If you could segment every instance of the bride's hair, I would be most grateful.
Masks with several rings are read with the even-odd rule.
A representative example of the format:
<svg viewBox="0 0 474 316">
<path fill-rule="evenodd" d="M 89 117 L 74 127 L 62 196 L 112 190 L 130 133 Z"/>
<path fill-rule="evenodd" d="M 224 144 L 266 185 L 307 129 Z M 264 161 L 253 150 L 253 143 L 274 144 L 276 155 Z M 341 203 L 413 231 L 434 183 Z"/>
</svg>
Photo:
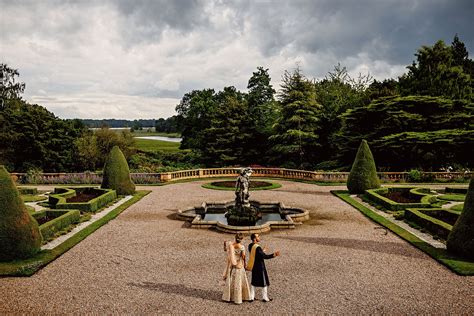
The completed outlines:
<svg viewBox="0 0 474 316">
<path fill-rule="evenodd" d="M 243 239 L 243 235 L 242 233 L 238 233 L 235 235 L 235 239 L 237 243 L 240 243 Z"/>
</svg>

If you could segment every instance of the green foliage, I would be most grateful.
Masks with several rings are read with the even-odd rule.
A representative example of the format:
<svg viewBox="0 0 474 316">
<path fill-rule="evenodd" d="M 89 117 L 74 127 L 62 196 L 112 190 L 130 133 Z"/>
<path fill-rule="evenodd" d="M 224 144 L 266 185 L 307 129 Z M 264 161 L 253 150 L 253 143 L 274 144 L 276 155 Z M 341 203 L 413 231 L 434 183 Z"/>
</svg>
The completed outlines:
<svg viewBox="0 0 474 316">
<path fill-rule="evenodd" d="M 30 257 L 39 252 L 42 240 L 37 222 L 34 220 L 26 209 L 24 203 L 21 199 L 20 195 L 13 182 L 10 175 L 4 167 L 0 165 L 0 257 L 0 261 L 7 261 L 15 259 L 21 259 Z"/>
<path fill-rule="evenodd" d="M 317 114 L 320 109 L 320 105 L 316 102 L 316 96 L 314 84 L 305 77 L 298 67 L 291 73 L 286 71 L 282 78 L 282 82 L 279 98 L 281 106 L 280 115 L 274 126 L 274 134 L 269 138 L 272 143 L 273 160 L 279 164 L 291 168 L 305 168 L 313 163 L 319 149 L 318 142 L 317 128 L 318 120 Z"/>
<path fill-rule="evenodd" d="M 63 254 L 105 224 L 116 217 L 122 212 L 152 191 L 137 191 L 134 197 L 107 214 L 103 217 L 92 223 L 56 247 L 50 250 L 45 250 L 40 252 L 35 256 L 29 259 L 5 263 L 0 262 L 0 276 L 30 276 L 43 267 Z"/>
<path fill-rule="evenodd" d="M 380 183 L 379 179 L 377 175 L 376 167 L 374 159 L 366 140 L 362 140 L 358 150 L 353 164 L 348 178 L 347 185 L 350 193 L 355 194 L 360 194 L 365 192 L 365 190 L 372 189 L 380 187 Z"/>
<path fill-rule="evenodd" d="M 456 36 L 451 46 L 446 46 L 443 41 L 439 41 L 432 46 L 422 46 L 415 55 L 418 60 L 408 67 L 409 71 L 399 79 L 399 84 L 402 95 L 418 95 L 441 96 L 454 99 L 464 99 L 473 100 L 472 86 L 474 62 L 468 58 L 468 54 L 463 43 Z"/>
<path fill-rule="evenodd" d="M 118 146 L 114 146 L 110 152 L 105 163 L 104 170 L 103 179 L 101 187 L 116 190 L 117 195 L 129 195 L 135 193 L 135 186 L 132 181 L 130 177 L 129 167 L 124 155 Z"/>
<path fill-rule="evenodd" d="M 474 259 L 474 178 L 471 178 L 468 191 L 466 197 L 464 204 L 464 208 L 459 218 L 453 227 L 451 232 L 447 241 L 447 249 L 451 252 L 467 258 Z"/>
<path fill-rule="evenodd" d="M 0 110 L 4 107 L 3 101 L 9 99 L 19 99 L 22 97 L 20 96 L 24 91 L 25 87 L 25 83 L 17 82 L 15 78 L 19 76 L 19 73 L 17 69 L 13 69 L 9 67 L 5 64 L 1 62 L 0 67 L 2 75 L 1 77 L 0 92 Z"/>
<path fill-rule="evenodd" d="M 178 116 L 174 115 L 166 119 L 162 118 L 156 120 L 155 125 L 155 130 L 156 132 L 167 133 L 179 133 L 181 132 L 181 128 Z"/>
<path fill-rule="evenodd" d="M 408 174 L 408 182 L 422 182 L 422 171 L 415 169 L 411 169 Z"/>
<path fill-rule="evenodd" d="M 406 97 L 389 97 L 376 100 L 365 107 L 358 107 L 350 110 L 342 115 L 342 127 L 336 140 L 339 146 L 339 159 L 342 165 L 348 164 L 354 148 L 361 138 L 371 142 L 373 152 L 379 164 L 394 170 L 404 170 L 413 168 L 426 170 L 437 169 L 447 164 L 457 163 L 464 166 L 470 166 L 474 152 L 474 123 L 474 103 L 460 100 L 451 100 L 425 96 L 408 96 Z"/>
<path fill-rule="evenodd" d="M 16 99 L 7 99 L 5 102 L 5 107 L 0 113 L 0 164 L 4 164 L 17 172 L 24 172 L 32 168 L 36 168 L 53 172 L 70 171 L 76 169 L 77 160 L 75 156 L 76 151 L 74 143 L 84 131 L 84 126 L 77 120 L 62 120 L 54 116 L 55 115 L 39 105 L 32 105 L 22 100 Z"/>
<path fill-rule="evenodd" d="M 146 151 L 135 154 L 130 161 L 130 168 L 135 172 L 148 172 L 152 173 L 159 172 L 164 172 L 180 170 L 187 170 L 201 168 L 202 166 L 198 163 L 199 159 L 194 152 L 186 150 L 184 151 L 173 152 L 159 151 Z"/>
<path fill-rule="evenodd" d="M 90 130 L 75 142 L 79 160 L 82 170 L 95 170 L 101 167 L 105 162 L 106 157 L 114 146 L 118 146 L 122 151 L 128 160 L 135 152 L 135 140 L 129 130 L 121 130 L 120 132 L 116 132 L 106 127 L 103 127 L 94 131 Z"/>
<path fill-rule="evenodd" d="M 336 156 L 337 148 L 334 137 L 341 127 L 341 120 L 340 115 L 349 109 L 360 106 L 366 105 L 369 101 L 367 94 L 367 86 L 371 79 L 369 75 L 364 76 L 354 79 L 349 75 L 346 68 L 339 64 L 334 67 L 333 72 L 329 72 L 328 76 L 324 79 L 315 83 L 316 95 L 317 102 L 322 105 L 317 113 L 319 119 L 317 133 L 319 137 L 318 142 L 324 150 L 319 151 L 316 158 L 317 162 L 326 161 L 318 165 L 319 168 L 333 168 L 337 166 L 332 162 Z"/>
<path fill-rule="evenodd" d="M 233 87 L 226 87 L 214 97 L 216 106 L 209 126 L 203 130 L 202 135 L 207 145 L 200 149 L 201 161 L 207 165 L 213 167 L 244 164 L 243 158 L 247 143 L 250 135 L 246 132 L 246 122 L 248 109 L 248 105 L 243 94 L 238 91 Z"/>
<path fill-rule="evenodd" d="M 203 131 L 211 125 L 212 116 L 216 108 L 215 98 L 214 100 L 215 92 L 213 89 L 206 89 L 204 90 L 195 90 L 185 94 L 176 108 L 178 114 L 178 118 L 182 127 L 182 137 L 181 148 L 184 149 L 188 148 L 199 151 L 205 148 L 206 144 Z"/>
<path fill-rule="evenodd" d="M 32 215 L 36 220 L 40 220 L 41 218 L 48 217 L 53 219 L 43 224 L 39 227 L 43 240 L 48 240 L 52 238 L 60 231 L 66 228 L 71 225 L 79 222 L 80 218 L 80 210 L 43 210 L 38 212 L 37 212 Z"/>
<path fill-rule="evenodd" d="M 248 111 L 244 118 L 244 129 L 248 136 L 243 153 L 243 164 L 263 164 L 268 163 L 270 151 L 270 144 L 267 139 L 272 135 L 272 127 L 277 117 L 278 105 L 274 99 L 275 91 L 270 83 L 271 79 L 267 69 L 262 67 L 258 67 L 249 80 L 247 85 L 248 93 L 246 97 L 248 105 Z"/>
</svg>

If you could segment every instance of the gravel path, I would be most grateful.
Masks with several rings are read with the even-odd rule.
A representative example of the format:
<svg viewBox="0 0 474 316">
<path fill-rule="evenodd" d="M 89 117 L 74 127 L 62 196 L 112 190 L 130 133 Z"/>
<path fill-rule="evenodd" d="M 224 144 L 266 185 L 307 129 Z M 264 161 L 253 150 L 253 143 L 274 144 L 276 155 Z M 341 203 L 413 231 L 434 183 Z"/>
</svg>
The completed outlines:
<svg viewBox="0 0 474 316">
<path fill-rule="evenodd" d="M 153 192 L 30 278 L 0 278 L 0 313 L 102 313 L 131 313 L 135 314 L 182 313 L 237 314 L 248 313 L 285 314 L 289 313 L 330 314 L 474 314 L 474 277 L 460 277 L 392 233 L 385 235 L 383 230 L 347 204 L 331 195 L 329 191 L 339 187 L 325 187 L 293 182 L 278 181 L 284 185 L 277 190 L 252 192 L 251 198 L 266 201 L 280 200 L 287 205 L 305 208 L 311 210 L 311 220 L 294 230 L 275 230 L 262 236 L 262 243 L 272 250 L 281 249 L 281 257 L 267 261 L 271 284 L 268 295 L 275 300 L 269 303 L 258 301 L 238 306 L 220 301 L 222 293 L 219 279 L 224 269 L 224 254 L 221 243 L 232 236 L 209 230 L 188 229 L 186 223 L 171 219 L 176 209 L 200 204 L 204 201 L 225 201 L 233 198 L 231 191 L 217 191 L 200 188 L 201 181 L 150 188 Z"/>
</svg>

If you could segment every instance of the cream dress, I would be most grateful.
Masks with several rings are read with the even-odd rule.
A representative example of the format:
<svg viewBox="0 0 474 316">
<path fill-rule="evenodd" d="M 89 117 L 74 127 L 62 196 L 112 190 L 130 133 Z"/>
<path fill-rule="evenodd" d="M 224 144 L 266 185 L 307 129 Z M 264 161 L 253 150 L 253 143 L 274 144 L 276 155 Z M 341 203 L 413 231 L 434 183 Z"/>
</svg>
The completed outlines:
<svg viewBox="0 0 474 316">
<path fill-rule="evenodd" d="M 242 245 L 235 247 L 232 242 L 227 242 L 227 264 L 226 269 L 224 272 L 225 284 L 222 298 L 224 301 L 233 302 L 237 304 L 241 304 L 243 300 L 250 300 L 250 291 L 249 284 L 244 266 L 245 247 Z"/>
</svg>

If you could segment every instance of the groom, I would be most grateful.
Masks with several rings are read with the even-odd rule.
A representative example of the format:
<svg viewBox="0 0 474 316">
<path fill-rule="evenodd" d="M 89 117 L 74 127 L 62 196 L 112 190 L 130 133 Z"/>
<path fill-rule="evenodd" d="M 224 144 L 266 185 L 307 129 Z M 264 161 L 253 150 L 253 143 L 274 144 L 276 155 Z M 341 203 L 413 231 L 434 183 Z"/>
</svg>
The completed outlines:
<svg viewBox="0 0 474 316">
<path fill-rule="evenodd" d="M 266 302 L 272 301 L 268 297 L 267 290 L 270 283 L 266 269 L 264 260 L 273 258 L 279 256 L 281 252 L 277 251 L 272 254 L 265 254 L 264 250 L 259 246 L 260 238 L 259 234 L 251 234 L 252 243 L 249 244 L 250 257 L 247 265 L 247 269 L 252 271 L 251 285 L 250 292 L 250 301 L 253 301 L 255 298 L 255 287 L 262 287 L 262 300 Z"/>
</svg>

